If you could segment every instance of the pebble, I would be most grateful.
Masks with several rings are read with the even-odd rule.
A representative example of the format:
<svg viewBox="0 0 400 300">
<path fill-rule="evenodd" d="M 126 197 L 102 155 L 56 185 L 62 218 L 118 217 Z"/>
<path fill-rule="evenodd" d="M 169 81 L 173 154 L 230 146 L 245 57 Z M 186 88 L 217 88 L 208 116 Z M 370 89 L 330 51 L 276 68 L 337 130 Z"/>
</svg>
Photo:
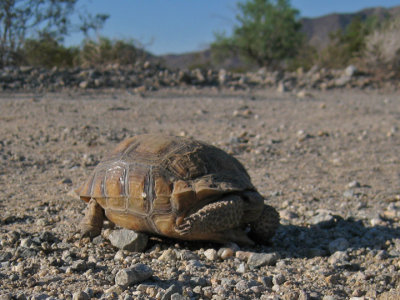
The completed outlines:
<svg viewBox="0 0 400 300">
<path fill-rule="evenodd" d="M 153 275 L 153 270 L 149 267 L 147 265 L 138 263 L 133 266 L 129 268 L 123 269 L 119 271 L 118 272 L 115 277 L 115 283 L 120 286 L 126 286 L 130 285 L 144 281 L 149 278 Z"/>
<path fill-rule="evenodd" d="M 148 236 L 145 234 L 126 229 L 122 229 L 118 230 L 113 230 L 109 236 L 109 239 L 112 245 L 122 250 L 126 250 L 134 252 L 142 252 L 147 246 L 148 240 Z"/>
<path fill-rule="evenodd" d="M 11 252 L 5 251 L 3 252 L 2 250 L 0 253 L 0 262 L 4 262 L 10 260 L 12 257 L 13 256 Z"/>
<path fill-rule="evenodd" d="M 76 260 L 78 261 L 74 261 L 71 267 L 71 269 L 72 271 L 81 272 L 86 270 L 87 269 L 87 265 L 85 260 Z"/>
<path fill-rule="evenodd" d="M 357 188 L 361 187 L 361 184 L 357 181 L 350 181 L 352 182 L 348 183 L 347 187 L 351 189 L 353 188 Z"/>
<path fill-rule="evenodd" d="M 275 265 L 277 261 L 280 257 L 278 253 L 252 253 L 249 257 L 247 263 L 248 264 L 250 268 L 256 268 L 267 265 L 271 266 Z"/>
<path fill-rule="evenodd" d="M 173 300 L 189 300 L 189 298 L 187 298 L 182 295 L 178 293 L 173 293 L 175 294 L 172 294 L 170 299 Z"/>
<path fill-rule="evenodd" d="M 220 257 L 220 258 L 224 260 L 228 258 L 233 257 L 234 253 L 234 251 L 230 248 L 221 248 L 219 252 L 218 250 L 218 253 Z"/>
<path fill-rule="evenodd" d="M 349 249 L 349 241 L 344 238 L 338 238 L 329 243 L 328 248 L 331 254 L 336 252 L 339 251 L 345 251 L 348 247 Z"/>
<path fill-rule="evenodd" d="M 90 298 L 88 294 L 83 291 L 79 291 L 74 293 L 72 299 L 75 300 L 89 300 Z"/>
<path fill-rule="evenodd" d="M 252 253 L 253 252 L 243 251 L 236 251 L 235 256 L 237 258 L 242 261 L 247 261 Z"/>
<path fill-rule="evenodd" d="M 332 265 L 337 265 L 347 263 L 349 259 L 349 257 L 347 253 L 343 251 L 337 251 L 331 255 L 328 260 L 328 262 Z"/>
<path fill-rule="evenodd" d="M 207 259 L 211 261 L 215 261 L 218 257 L 217 252 L 216 250 L 211 248 L 212 249 L 208 249 L 204 251 L 204 255 Z"/>
<path fill-rule="evenodd" d="M 163 251 L 161 255 L 158 258 L 159 261 L 163 261 L 168 262 L 176 261 L 177 259 L 177 257 L 176 250 L 172 249 L 168 249 L 164 251 Z"/>
<path fill-rule="evenodd" d="M 179 252 L 178 257 L 179 259 L 187 261 L 192 260 L 198 260 L 200 259 L 198 255 L 189 250 L 183 250 Z"/>
<path fill-rule="evenodd" d="M 282 285 L 286 280 L 285 276 L 281 274 L 278 274 L 273 276 L 272 281 L 273 285 Z"/>
<path fill-rule="evenodd" d="M 335 221 L 336 219 L 332 212 L 324 210 L 319 210 L 317 215 L 313 216 L 309 221 L 309 223 L 313 225 L 317 225 L 322 228 L 330 228 L 335 225 Z"/>
<path fill-rule="evenodd" d="M 343 197 L 347 199 L 349 199 L 354 198 L 355 194 L 354 190 L 350 189 L 351 190 L 347 190 L 343 193 Z"/>
<path fill-rule="evenodd" d="M 249 284 L 247 280 L 240 280 L 240 281 L 236 283 L 235 287 L 238 291 L 243 292 L 245 292 L 248 288 L 249 290 Z"/>
<path fill-rule="evenodd" d="M 165 291 L 164 295 L 162 296 L 161 300 L 166 300 L 171 299 L 172 294 L 181 293 L 182 289 L 181 286 L 180 286 L 176 284 L 172 284 L 172 285 L 168 287 Z"/>
<path fill-rule="evenodd" d="M 236 272 L 244 274 L 242 273 L 245 273 L 247 270 L 246 265 L 245 263 L 241 263 L 241 265 L 240 263 L 236 270 Z"/>
</svg>

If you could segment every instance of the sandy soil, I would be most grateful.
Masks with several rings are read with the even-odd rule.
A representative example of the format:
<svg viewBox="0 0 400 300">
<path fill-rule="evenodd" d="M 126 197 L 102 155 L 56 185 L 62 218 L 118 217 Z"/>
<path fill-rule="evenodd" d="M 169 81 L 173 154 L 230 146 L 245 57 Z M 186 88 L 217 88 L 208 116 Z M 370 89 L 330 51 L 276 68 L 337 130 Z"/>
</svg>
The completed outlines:
<svg viewBox="0 0 400 300">
<path fill-rule="evenodd" d="M 272 90 L 234 91 L 198 90 L 167 90 L 137 96 L 126 90 L 73 92 L 39 94 L 1 93 L 0 99 L 0 251 L 16 250 L 22 237 L 35 236 L 44 231 L 50 231 L 61 241 L 73 243 L 76 226 L 84 212 L 85 204 L 71 195 L 70 191 L 82 183 L 97 163 L 116 143 L 129 136 L 144 133 L 160 133 L 190 136 L 213 144 L 236 156 L 247 168 L 255 186 L 281 214 L 282 226 L 275 239 L 273 247 L 249 249 L 256 252 L 277 252 L 293 266 L 304 266 L 304 271 L 298 270 L 296 276 L 305 275 L 316 258 L 327 261 L 332 254 L 326 247 L 339 236 L 328 237 L 320 252 L 309 255 L 311 249 L 316 249 L 317 238 L 305 239 L 305 251 L 298 245 L 294 248 L 290 248 L 290 239 L 301 244 L 297 236 L 299 231 L 312 237 L 315 218 L 324 212 L 361 225 L 363 230 L 375 229 L 385 233 L 383 241 L 357 244 L 352 238 L 346 237 L 348 244 L 345 250 L 359 260 L 360 268 L 356 272 L 367 272 L 369 268 L 362 263 L 394 265 L 393 275 L 400 267 L 395 245 L 399 238 L 400 196 L 400 95 L 375 91 L 346 90 L 342 91 L 314 92 L 306 98 L 299 98 L 289 93 L 279 94 Z M 394 288 L 397 278 L 380 287 L 379 282 L 369 282 L 377 292 L 369 291 L 367 278 L 355 296 L 356 286 L 348 280 L 339 281 L 340 285 L 330 284 L 317 286 L 314 279 L 296 279 L 285 273 L 288 284 L 279 290 L 265 288 L 261 294 L 283 297 L 295 286 L 310 298 L 337 297 L 375 297 Z M 26 296 L 41 292 L 52 295 L 44 284 L 39 288 L 20 282 L 35 274 L 20 273 L 18 279 L 10 278 L 19 259 L 5 259 L 0 272 L 4 280 L 0 288 L 16 297 L 13 291 L 25 292 Z M 84 277 L 72 283 L 59 274 L 57 286 L 85 288 Z M 373 249 L 387 252 L 388 256 L 377 262 L 373 255 L 368 259 L 369 252 L 350 252 L 362 249 Z M 17 231 L 21 237 L 14 238 L 14 243 L 8 236 Z M 252 293 L 242 297 L 257 298 L 261 295 Z M 56 293 L 52 297 L 69 298 Z M 193 292 L 191 297 L 197 299 L 200 295 Z M 322 274 L 322 279 L 330 275 Z"/>
</svg>

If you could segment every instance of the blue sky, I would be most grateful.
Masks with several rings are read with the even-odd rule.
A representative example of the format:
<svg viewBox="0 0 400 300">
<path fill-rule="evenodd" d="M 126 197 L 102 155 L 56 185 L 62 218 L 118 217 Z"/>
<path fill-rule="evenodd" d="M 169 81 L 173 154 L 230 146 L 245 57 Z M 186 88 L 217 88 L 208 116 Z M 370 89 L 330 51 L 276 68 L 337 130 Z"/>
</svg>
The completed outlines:
<svg viewBox="0 0 400 300">
<path fill-rule="evenodd" d="M 88 10 L 91 14 L 106 13 L 110 16 L 100 34 L 111 38 L 122 39 L 133 39 L 139 41 L 146 49 L 155 54 L 181 53 L 205 49 L 214 39 L 214 32 L 223 31 L 229 34 L 235 22 L 236 6 L 237 1 L 230 0 L 98 0 L 79 0 L 78 7 Z M 291 4 L 300 11 L 301 17 L 314 17 L 336 12 L 354 12 L 364 8 L 377 6 L 390 7 L 400 5 L 400 0 L 331 0 L 327 1 L 319 0 L 292 0 Z M 83 37 L 78 34 L 73 34 L 65 40 L 67 45 L 79 45 Z"/>
</svg>

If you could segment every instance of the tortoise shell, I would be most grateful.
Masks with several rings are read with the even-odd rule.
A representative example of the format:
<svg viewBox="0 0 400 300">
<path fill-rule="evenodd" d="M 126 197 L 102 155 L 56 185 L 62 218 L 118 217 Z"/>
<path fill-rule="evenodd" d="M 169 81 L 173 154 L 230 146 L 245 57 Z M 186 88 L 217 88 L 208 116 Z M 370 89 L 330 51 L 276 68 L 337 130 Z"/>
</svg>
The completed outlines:
<svg viewBox="0 0 400 300">
<path fill-rule="evenodd" d="M 182 137 L 172 137 L 160 135 L 140 135 L 125 140 L 118 145 L 94 170 L 87 180 L 78 191 L 81 199 L 87 202 L 93 197 L 104 210 L 106 217 L 112 222 L 129 229 L 180 238 L 174 228 L 188 215 L 209 203 L 218 199 L 224 194 L 255 190 L 248 174 L 240 162 L 222 150 L 205 143 Z"/>
</svg>

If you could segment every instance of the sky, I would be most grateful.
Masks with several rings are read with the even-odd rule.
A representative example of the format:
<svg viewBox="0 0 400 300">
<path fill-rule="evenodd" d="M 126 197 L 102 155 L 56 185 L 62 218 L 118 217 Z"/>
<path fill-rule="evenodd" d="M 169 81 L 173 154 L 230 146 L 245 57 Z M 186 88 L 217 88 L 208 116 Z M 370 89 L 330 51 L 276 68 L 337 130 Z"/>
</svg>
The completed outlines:
<svg viewBox="0 0 400 300">
<path fill-rule="evenodd" d="M 177 54 L 206 49 L 210 43 L 214 41 L 216 32 L 226 32 L 229 36 L 235 23 L 235 17 L 238 12 L 236 6 L 237 1 L 231 0 L 79 0 L 77 8 L 82 11 L 86 10 L 92 14 L 105 13 L 110 15 L 104 27 L 98 34 L 114 39 L 135 40 L 147 50 L 156 55 L 169 54 Z M 291 5 L 300 11 L 300 17 L 315 17 L 333 13 L 346 13 L 355 12 L 365 8 L 378 6 L 389 7 L 400 5 L 400 0 L 292 0 Z M 65 39 L 66 46 L 79 45 L 83 38 L 81 34 L 75 33 Z"/>
</svg>

